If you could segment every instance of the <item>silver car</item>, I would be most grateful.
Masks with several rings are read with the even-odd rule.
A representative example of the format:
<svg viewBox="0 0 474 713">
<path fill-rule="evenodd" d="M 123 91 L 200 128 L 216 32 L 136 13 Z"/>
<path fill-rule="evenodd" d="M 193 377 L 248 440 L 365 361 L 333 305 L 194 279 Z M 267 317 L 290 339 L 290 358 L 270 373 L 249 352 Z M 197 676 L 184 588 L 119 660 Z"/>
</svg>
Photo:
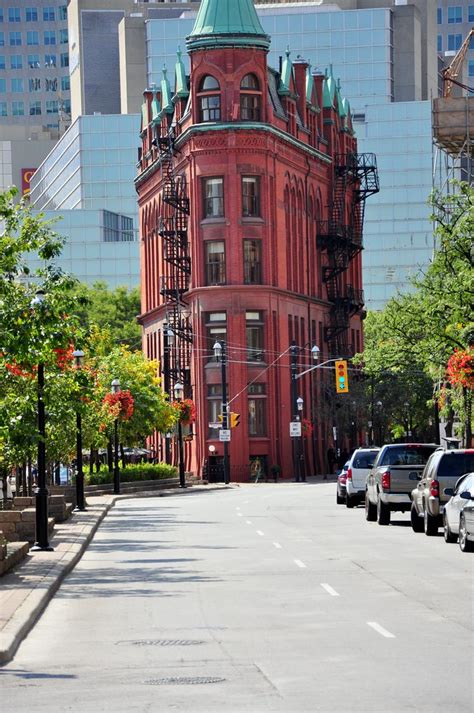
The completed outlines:
<svg viewBox="0 0 474 713">
<path fill-rule="evenodd" d="M 463 475 L 457 482 L 454 488 L 445 488 L 444 494 L 451 497 L 445 506 L 443 516 L 444 537 L 446 542 L 455 542 L 458 538 L 460 548 L 463 552 L 474 551 L 474 472 Z"/>
</svg>

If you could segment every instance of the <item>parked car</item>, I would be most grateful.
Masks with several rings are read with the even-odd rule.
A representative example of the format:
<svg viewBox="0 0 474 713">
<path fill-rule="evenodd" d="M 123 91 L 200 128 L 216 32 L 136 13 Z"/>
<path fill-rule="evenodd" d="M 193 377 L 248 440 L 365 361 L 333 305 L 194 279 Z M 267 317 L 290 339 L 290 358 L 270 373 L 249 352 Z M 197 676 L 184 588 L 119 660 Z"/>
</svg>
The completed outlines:
<svg viewBox="0 0 474 713">
<path fill-rule="evenodd" d="M 355 506 L 364 500 L 367 476 L 373 464 L 380 449 L 377 447 L 372 448 L 359 448 L 354 451 L 350 458 L 347 471 L 346 486 L 346 497 L 345 499 L 346 507 L 351 508 Z"/>
<path fill-rule="evenodd" d="M 349 466 L 349 462 L 346 462 L 343 467 L 341 471 L 338 475 L 337 482 L 337 487 L 336 500 L 337 504 L 344 504 L 346 497 L 346 486 L 347 470 Z"/>
<path fill-rule="evenodd" d="M 417 485 L 412 491 L 411 520 L 412 527 L 415 532 L 420 532 L 424 531 L 426 535 L 431 536 L 436 535 L 443 524 L 443 511 L 449 497 L 444 491 L 448 488 L 453 488 L 456 482 L 463 474 L 474 471 L 474 449 L 465 449 L 447 450 L 439 449 L 430 456 Z"/>
<path fill-rule="evenodd" d="M 366 519 L 370 521 L 377 520 L 379 525 L 389 525 L 392 511 L 409 511 L 411 506 L 411 493 L 413 482 L 418 480 L 430 455 L 440 447 L 435 444 L 424 444 L 409 443 L 405 444 L 391 444 L 382 446 L 366 480 L 365 505 Z"/>
<path fill-rule="evenodd" d="M 451 496 L 444 508 L 443 517 L 444 537 L 446 542 L 455 542 L 458 538 L 460 548 L 463 552 L 474 551 L 474 471 L 461 477 L 457 482 L 454 488 L 446 488 L 444 492 L 446 496 Z"/>
</svg>

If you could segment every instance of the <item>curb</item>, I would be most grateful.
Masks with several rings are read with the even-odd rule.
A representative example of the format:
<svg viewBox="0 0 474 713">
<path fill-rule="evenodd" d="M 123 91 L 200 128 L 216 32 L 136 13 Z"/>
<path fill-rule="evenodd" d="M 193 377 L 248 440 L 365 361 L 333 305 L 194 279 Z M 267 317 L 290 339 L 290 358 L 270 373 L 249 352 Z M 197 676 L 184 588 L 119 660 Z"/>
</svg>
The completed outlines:
<svg viewBox="0 0 474 713">
<path fill-rule="evenodd" d="M 118 501 L 143 497 L 164 497 L 178 493 L 183 494 L 231 489 L 232 486 L 204 486 L 198 490 L 195 486 L 190 486 L 183 490 L 175 488 L 159 491 L 148 491 L 119 494 L 111 498 L 109 502 L 95 504 L 102 508 L 95 521 L 90 525 L 84 524 L 75 541 L 59 560 L 52 562 L 24 600 L 15 611 L 0 633 L 0 666 L 7 663 L 13 659 L 21 643 L 32 629 L 59 588 L 63 580 L 74 568 L 82 557 L 98 528 L 106 516 Z M 69 520 L 60 524 L 60 530 L 72 524 Z M 4 577 L 17 574 L 21 566 L 20 565 Z M 59 545 L 61 536 L 59 531 L 56 536 L 52 538 L 52 545 L 57 537 Z M 73 549 L 78 546 L 77 552 Z"/>
</svg>

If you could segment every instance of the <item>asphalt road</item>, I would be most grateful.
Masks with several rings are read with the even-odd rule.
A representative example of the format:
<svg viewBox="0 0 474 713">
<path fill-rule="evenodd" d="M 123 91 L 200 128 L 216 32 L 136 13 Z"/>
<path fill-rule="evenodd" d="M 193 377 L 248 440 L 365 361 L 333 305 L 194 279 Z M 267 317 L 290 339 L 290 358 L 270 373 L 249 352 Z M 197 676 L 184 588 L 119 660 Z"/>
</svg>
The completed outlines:
<svg viewBox="0 0 474 713">
<path fill-rule="evenodd" d="M 335 483 L 281 483 L 238 486 L 232 490 L 120 502 L 105 520 L 78 566 L 65 581 L 12 662 L 0 669 L 0 710 L 13 712 L 182 712 L 389 713 L 471 713 L 474 707 L 473 684 L 473 558 L 442 539 L 412 533 L 407 514 L 396 515 L 389 528 L 365 521 L 363 508 L 349 510 L 335 504 Z"/>
</svg>

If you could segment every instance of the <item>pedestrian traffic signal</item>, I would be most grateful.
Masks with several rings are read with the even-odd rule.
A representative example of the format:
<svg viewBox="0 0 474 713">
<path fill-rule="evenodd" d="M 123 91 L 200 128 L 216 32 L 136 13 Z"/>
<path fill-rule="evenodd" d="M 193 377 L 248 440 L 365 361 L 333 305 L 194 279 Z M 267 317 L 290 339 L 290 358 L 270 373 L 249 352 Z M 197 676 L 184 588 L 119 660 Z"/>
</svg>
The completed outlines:
<svg viewBox="0 0 474 713">
<path fill-rule="evenodd" d="M 233 428 L 237 427 L 240 423 L 240 414 L 231 411 L 230 416 L 230 427 Z"/>
<path fill-rule="evenodd" d="M 347 360 L 336 360 L 335 363 L 336 385 L 336 393 L 348 393 L 349 391 L 348 377 Z"/>
</svg>

